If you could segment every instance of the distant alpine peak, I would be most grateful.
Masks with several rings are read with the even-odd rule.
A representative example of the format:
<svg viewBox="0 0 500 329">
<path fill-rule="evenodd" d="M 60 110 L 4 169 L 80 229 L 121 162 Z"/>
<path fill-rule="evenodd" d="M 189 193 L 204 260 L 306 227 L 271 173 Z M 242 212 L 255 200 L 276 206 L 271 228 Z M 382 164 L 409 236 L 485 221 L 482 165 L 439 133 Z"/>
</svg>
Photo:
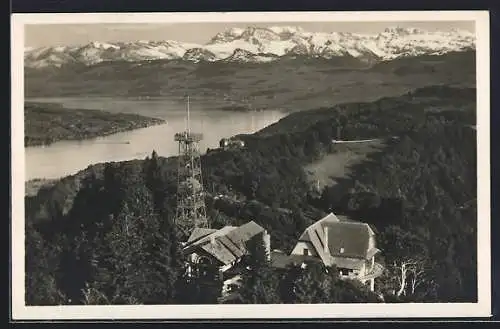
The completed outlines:
<svg viewBox="0 0 500 329">
<path fill-rule="evenodd" d="M 390 33 L 402 35 L 419 34 L 427 33 L 424 30 L 416 28 L 395 26 L 391 26 L 384 29 L 385 34 L 386 33 Z"/>
<path fill-rule="evenodd" d="M 239 48 L 236 48 L 233 53 L 233 56 L 248 56 L 255 55 L 252 52 Z"/>
<path fill-rule="evenodd" d="M 475 49 L 475 33 L 456 29 L 445 31 L 426 31 L 418 28 L 394 26 L 388 27 L 378 34 L 368 34 L 344 32 L 315 32 L 307 31 L 298 26 L 273 26 L 263 27 L 249 26 L 244 28 L 234 27 L 216 34 L 205 45 L 169 40 L 151 41 L 143 40 L 132 42 L 113 42 L 93 41 L 83 46 L 65 46 L 34 48 L 25 47 L 25 67 L 37 68 L 50 67 L 59 67 L 69 64 L 93 65 L 101 62 L 118 61 L 136 62 L 148 60 L 181 60 L 195 62 L 250 62 L 254 63 L 274 61 L 282 57 L 307 56 L 313 58 L 331 59 L 337 57 L 350 57 L 362 60 L 379 61 L 387 61 L 402 57 L 425 55 L 442 55 L 447 53 Z"/>
<path fill-rule="evenodd" d="M 118 49 L 119 47 L 113 44 L 109 43 L 102 42 L 96 41 L 92 41 L 86 46 L 89 47 L 99 49 Z"/>
<path fill-rule="evenodd" d="M 245 28 L 231 28 L 217 34 L 207 43 L 210 44 L 225 42 L 230 42 L 239 39 L 250 41 L 252 37 L 271 41 L 272 40 L 279 40 L 284 35 L 292 35 L 299 32 L 303 31 L 301 28 L 288 26 L 264 27 L 249 26 Z"/>
<path fill-rule="evenodd" d="M 206 49 L 199 47 L 197 48 L 192 48 L 187 50 L 182 58 L 183 59 L 187 61 L 195 62 L 196 63 L 202 61 L 206 61 L 211 62 L 216 60 L 217 59 L 215 55 L 213 53 Z"/>
<path fill-rule="evenodd" d="M 233 40 L 241 35 L 245 30 L 246 29 L 236 28 L 231 28 L 223 32 L 218 33 L 206 44 L 210 44 L 220 42 L 225 42 L 231 40 Z"/>
<path fill-rule="evenodd" d="M 302 27 L 296 26 L 272 26 L 274 27 L 269 27 L 269 30 L 273 31 L 274 33 L 279 34 L 292 33 L 290 34 L 304 32 L 304 30 Z"/>
<path fill-rule="evenodd" d="M 464 38 L 470 37 L 474 37 L 474 33 L 469 31 L 455 28 L 449 30 L 437 31 L 427 31 L 422 29 L 410 27 L 392 26 L 385 28 L 383 34 L 396 34 L 401 36 L 418 35 L 438 35 L 447 36 L 454 35 L 459 38 L 461 37 Z"/>
<path fill-rule="evenodd" d="M 253 53 L 249 51 L 240 48 L 236 48 L 238 49 L 235 49 L 231 56 L 230 56 L 225 59 L 224 60 L 228 62 L 248 62 L 253 61 L 253 59 L 256 55 Z"/>
</svg>

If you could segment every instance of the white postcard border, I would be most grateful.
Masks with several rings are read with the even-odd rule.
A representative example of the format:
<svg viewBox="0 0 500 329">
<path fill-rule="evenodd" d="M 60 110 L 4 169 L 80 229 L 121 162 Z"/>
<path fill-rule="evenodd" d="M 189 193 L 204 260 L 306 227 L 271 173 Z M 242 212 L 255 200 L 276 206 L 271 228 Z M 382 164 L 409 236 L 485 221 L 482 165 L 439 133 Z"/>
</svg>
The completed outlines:
<svg viewBox="0 0 500 329">
<path fill-rule="evenodd" d="M 133 319 L 238 319 L 265 318 L 269 319 L 288 318 L 355 318 L 450 317 L 488 317 L 491 312 L 490 176 L 490 135 L 489 128 L 490 98 L 489 13 L 485 11 L 437 11 L 393 12 L 273 12 L 245 13 L 241 12 L 221 13 L 164 13 L 46 14 L 13 14 L 11 20 L 11 70 L 12 92 L 11 119 L 11 151 L 12 202 L 11 227 L 12 241 L 11 262 L 12 274 L 11 307 L 13 320 L 67 320 Z M 477 106 L 478 224 L 478 303 L 449 303 L 359 304 L 241 305 L 200 305 L 194 306 L 169 305 L 147 306 L 25 306 L 24 198 L 25 161 L 24 156 L 24 24 L 124 23 L 251 22 L 300 22 L 323 21 L 349 22 L 356 21 L 385 21 L 389 23 L 397 21 L 464 21 L 476 21 L 476 32 Z"/>
</svg>

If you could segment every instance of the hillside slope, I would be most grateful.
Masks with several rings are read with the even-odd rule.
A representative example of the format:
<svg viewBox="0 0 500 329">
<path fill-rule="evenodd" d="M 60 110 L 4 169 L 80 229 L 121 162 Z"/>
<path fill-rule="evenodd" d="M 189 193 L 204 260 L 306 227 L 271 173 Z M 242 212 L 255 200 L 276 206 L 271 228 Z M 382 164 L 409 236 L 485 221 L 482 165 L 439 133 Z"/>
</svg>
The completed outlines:
<svg viewBox="0 0 500 329">
<path fill-rule="evenodd" d="M 212 226 L 236 225 L 253 219 L 271 232 L 273 248 L 289 251 L 304 228 L 327 211 L 344 214 L 371 224 L 376 228 L 380 247 L 386 260 L 387 272 L 379 288 L 388 301 L 475 301 L 477 297 L 476 284 L 476 131 L 469 126 L 475 124 L 475 89 L 460 89 L 443 86 L 435 86 L 416 90 L 400 97 L 384 98 L 374 102 L 340 104 L 334 107 L 295 113 L 256 134 L 239 136 L 246 141 L 246 148 L 228 152 L 214 149 L 203 157 L 205 183 L 208 192 L 232 196 L 226 199 L 215 200 L 206 196 Z M 72 177 L 64 178 L 52 187 L 44 188 L 34 197 L 26 197 L 27 234 L 52 247 L 42 256 L 36 254 L 33 246 L 28 245 L 28 274 L 32 285 L 37 284 L 39 274 L 52 283 L 50 291 L 39 297 L 46 302 L 58 291 L 77 300 L 82 298 L 81 291 L 89 281 L 100 285 L 99 262 L 106 261 L 93 252 L 115 241 L 108 233 L 114 223 L 142 223 L 142 218 L 163 218 L 160 230 L 168 233 L 172 228 L 168 224 L 174 214 L 176 186 L 175 158 L 158 159 L 154 157 L 146 160 L 93 166 Z M 358 162 L 333 186 L 327 187 L 318 195 L 303 168 L 341 150 L 332 141 L 340 130 L 344 139 L 360 139 L 383 138 L 387 140 L 385 146 Z M 394 296 L 399 284 L 393 280 L 399 268 L 393 265 L 410 258 L 418 260 L 425 270 L 416 291 L 404 286 L 405 295 Z M 74 277 L 70 269 L 75 267 L 87 269 Z M 137 244 L 147 237 L 136 237 Z M 68 288 L 67 281 L 70 276 L 72 288 Z M 149 276 L 149 266 L 142 269 Z"/>
</svg>

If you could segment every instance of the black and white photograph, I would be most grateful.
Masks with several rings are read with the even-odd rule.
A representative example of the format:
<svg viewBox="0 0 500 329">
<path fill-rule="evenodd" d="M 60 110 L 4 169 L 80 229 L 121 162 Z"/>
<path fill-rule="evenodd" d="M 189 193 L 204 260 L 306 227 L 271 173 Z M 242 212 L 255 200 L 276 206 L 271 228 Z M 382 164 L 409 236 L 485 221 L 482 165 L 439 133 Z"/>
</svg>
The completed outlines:
<svg viewBox="0 0 500 329">
<path fill-rule="evenodd" d="M 23 14 L 13 15 L 12 68 L 12 292 L 13 314 L 26 319 L 135 319 L 266 318 L 486 316 L 490 314 L 489 37 L 488 12 L 278 13 Z"/>
</svg>

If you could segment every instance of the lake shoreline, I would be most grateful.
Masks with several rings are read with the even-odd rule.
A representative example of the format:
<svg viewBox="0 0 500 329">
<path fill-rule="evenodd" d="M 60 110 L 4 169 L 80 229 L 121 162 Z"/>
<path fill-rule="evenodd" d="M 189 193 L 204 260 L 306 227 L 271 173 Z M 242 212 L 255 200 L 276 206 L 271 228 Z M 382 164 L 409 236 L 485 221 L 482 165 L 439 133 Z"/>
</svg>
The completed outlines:
<svg viewBox="0 0 500 329">
<path fill-rule="evenodd" d="M 83 99 L 58 99 L 56 104 L 61 104 L 58 110 L 64 116 L 75 112 L 89 113 L 86 109 L 92 110 L 97 109 L 120 115 L 141 115 L 141 118 L 158 118 L 158 120 L 144 120 L 145 124 L 140 126 L 136 125 L 137 129 L 118 131 L 105 135 L 101 133 L 85 139 L 69 139 L 59 140 L 46 146 L 41 145 L 25 146 L 24 150 L 25 160 L 25 182 L 35 179 L 59 179 L 76 173 L 92 164 L 110 162 L 118 162 L 144 158 L 150 155 L 153 150 L 160 156 L 167 157 L 178 154 L 178 144 L 174 139 L 175 133 L 186 130 L 186 119 L 185 104 L 177 104 L 167 100 L 163 102 L 108 100 L 87 98 Z M 282 111 L 238 112 L 215 110 L 201 110 L 207 107 L 200 103 L 191 114 L 191 126 L 192 130 L 203 134 L 203 140 L 199 143 L 200 150 L 213 149 L 219 147 L 220 139 L 242 134 L 252 134 L 282 119 L 287 114 Z M 90 126 L 81 124 L 83 129 L 98 131 Z M 47 118 L 61 121 L 56 114 Z M 54 99 L 50 99 L 51 103 L 55 103 Z"/>
<path fill-rule="evenodd" d="M 114 134 L 129 131 L 167 123 L 164 119 L 149 117 L 137 114 L 113 113 L 102 110 L 82 109 L 68 109 L 57 104 L 28 102 L 25 105 L 25 111 L 24 115 L 25 127 L 24 147 L 39 147 L 48 146 L 60 141 L 80 141 L 109 136 Z"/>
<path fill-rule="evenodd" d="M 119 129 L 112 131 L 103 132 L 98 134 L 85 136 L 85 137 L 72 138 L 60 139 L 51 140 L 47 142 L 42 142 L 44 141 L 39 142 L 35 141 L 27 144 L 25 142 L 25 148 L 30 147 L 42 147 L 49 146 L 53 144 L 58 142 L 71 141 L 82 141 L 96 139 L 101 137 L 105 137 L 124 132 L 136 130 L 150 127 L 164 124 L 167 122 L 161 119 L 157 119 L 162 121 L 156 122 L 150 122 L 136 125 L 136 126 Z"/>
</svg>

